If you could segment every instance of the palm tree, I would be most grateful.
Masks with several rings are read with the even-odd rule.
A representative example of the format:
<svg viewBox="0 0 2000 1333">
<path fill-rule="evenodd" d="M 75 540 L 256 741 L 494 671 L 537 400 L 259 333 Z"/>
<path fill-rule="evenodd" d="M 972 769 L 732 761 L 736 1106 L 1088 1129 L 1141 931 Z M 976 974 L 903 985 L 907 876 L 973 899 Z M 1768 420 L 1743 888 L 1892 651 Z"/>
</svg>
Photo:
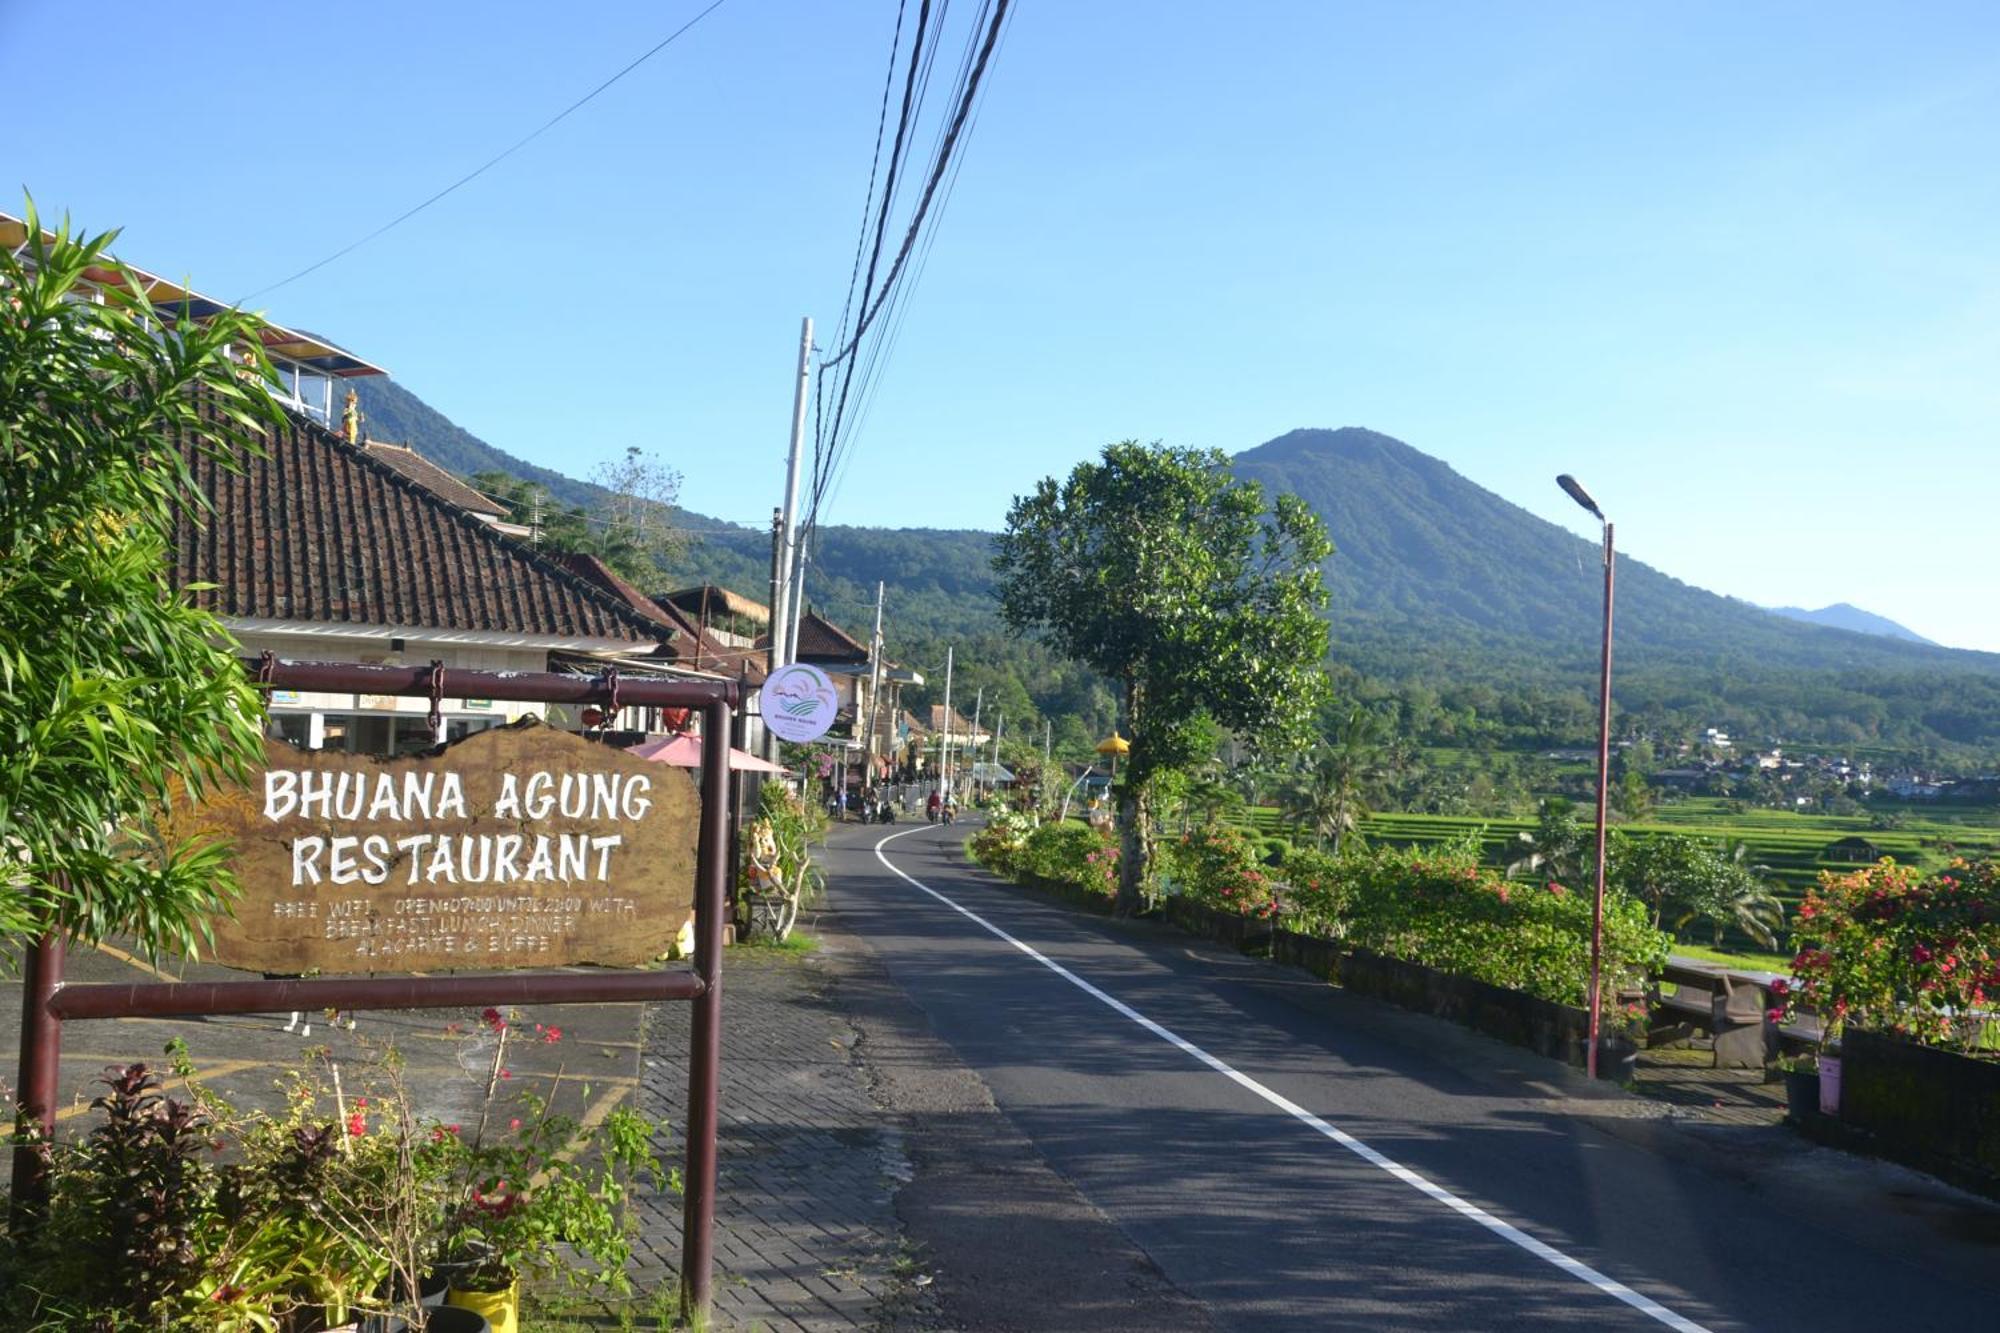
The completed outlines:
<svg viewBox="0 0 2000 1333">
<path fill-rule="evenodd" d="M 1284 810 L 1297 826 L 1311 829 L 1322 847 L 1331 836 L 1333 853 L 1338 854 L 1344 837 L 1355 830 L 1370 813 L 1367 796 L 1388 771 L 1385 759 L 1385 729 L 1380 717 L 1356 705 L 1330 736 L 1321 740 L 1286 790 Z"/>
<path fill-rule="evenodd" d="M 1587 856 L 1594 855 L 1594 839 L 1577 824 L 1572 804 L 1563 798 L 1549 798 L 1542 803 L 1537 829 L 1533 832 L 1523 831 L 1517 834 L 1516 857 L 1505 867 L 1508 878 L 1544 876 L 1553 881 L 1574 884 L 1582 882 Z"/>
<path fill-rule="evenodd" d="M 1768 865 L 1749 863 L 1749 845 L 1738 838 L 1727 841 L 1719 856 L 1722 871 L 1709 898 L 1702 905 L 1699 913 L 1710 921 L 1714 945 L 1720 947 L 1726 930 L 1732 925 L 1767 950 L 1776 947 L 1777 932 L 1784 922 L 1784 905 L 1772 891 L 1766 879 L 1772 872 Z"/>
</svg>

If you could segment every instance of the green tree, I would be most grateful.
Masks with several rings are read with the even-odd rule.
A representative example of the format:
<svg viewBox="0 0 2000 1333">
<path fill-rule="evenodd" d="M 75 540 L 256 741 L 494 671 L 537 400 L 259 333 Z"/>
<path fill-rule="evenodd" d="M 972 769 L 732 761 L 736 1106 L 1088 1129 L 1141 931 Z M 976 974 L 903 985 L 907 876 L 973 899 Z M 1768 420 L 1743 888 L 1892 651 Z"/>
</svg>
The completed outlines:
<svg viewBox="0 0 2000 1333">
<path fill-rule="evenodd" d="M 1080 464 L 1064 482 L 1048 477 L 1012 505 L 994 559 L 1004 620 L 1016 631 L 1040 630 L 1058 651 L 1111 679 L 1119 692 L 1120 727 L 1133 746 L 1119 773 L 1118 809 L 1121 849 L 1117 911 L 1129 914 L 1141 906 L 1148 877 L 1153 825 L 1151 786 L 1157 776 L 1208 757 L 1209 722 L 1243 733 L 1303 734 L 1323 696 L 1327 637 L 1320 563 L 1333 549 L 1320 522 L 1297 496 L 1280 495 L 1269 509 L 1261 486 L 1233 478 L 1222 453 L 1125 442 L 1106 447 L 1099 461 Z"/>
<path fill-rule="evenodd" d="M 0 736 L 0 840 L 12 868 L 0 900 L 0 935 L 14 939 L 48 930 L 86 940 L 127 933 L 149 950 L 193 951 L 234 892 L 222 845 L 177 839 L 165 814 L 176 791 L 196 793 L 260 755 L 261 702 L 238 668 L 223 626 L 167 581 L 175 520 L 196 520 L 205 503 L 192 470 L 198 458 L 231 466 L 283 417 L 261 384 L 269 373 L 253 317 L 227 310 L 200 324 L 151 307 L 144 280 L 108 255 L 115 233 L 84 238 L 63 225 L 46 238 L 31 202 L 26 244 L 0 256 Z"/>
<path fill-rule="evenodd" d="M 544 551 L 590 554 L 646 592 L 656 587 L 662 571 L 686 558 L 687 536 L 670 521 L 681 483 L 680 475 L 655 456 L 629 446 L 621 458 L 598 465 L 592 478 L 605 497 L 593 507 L 559 504 L 544 487 L 500 471 L 481 471 L 468 478 L 468 483 L 506 507 L 510 521 L 532 527 L 531 542 Z"/>
<path fill-rule="evenodd" d="M 1387 728 L 1380 717 L 1357 705 L 1350 707 L 1330 734 L 1319 742 L 1285 792 L 1285 813 L 1301 826 L 1310 829 L 1321 846 L 1331 839 L 1333 853 L 1338 854 L 1344 837 L 1355 830 L 1371 812 L 1370 799 L 1375 787 L 1390 774 Z"/>
<path fill-rule="evenodd" d="M 1587 874 L 1594 887 L 1596 833 L 1579 825 L 1573 804 L 1560 797 L 1545 799 L 1540 806 L 1537 829 L 1517 833 L 1516 857 L 1505 867 L 1509 878 L 1540 876 L 1573 887 L 1583 884 Z"/>
</svg>

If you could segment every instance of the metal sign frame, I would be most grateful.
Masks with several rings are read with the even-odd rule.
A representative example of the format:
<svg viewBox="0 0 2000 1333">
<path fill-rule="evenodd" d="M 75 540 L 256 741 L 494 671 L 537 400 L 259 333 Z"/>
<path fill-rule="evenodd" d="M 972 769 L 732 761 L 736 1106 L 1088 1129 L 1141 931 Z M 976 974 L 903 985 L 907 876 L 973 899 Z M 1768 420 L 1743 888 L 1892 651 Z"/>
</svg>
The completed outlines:
<svg viewBox="0 0 2000 1333">
<path fill-rule="evenodd" d="M 711 1304 L 721 1017 L 722 923 L 732 884 L 729 738 L 742 687 L 735 681 L 621 679 L 613 669 L 598 677 L 447 669 L 442 666 L 385 666 L 281 661 L 268 656 L 242 663 L 259 688 L 428 698 L 471 697 L 501 701 L 700 709 L 704 736 L 695 902 L 695 947 L 692 968 L 574 974 L 536 971 L 442 977 L 392 976 L 131 984 L 67 984 L 64 979 L 65 940 L 51 934 L 39 938 L 25 957 L 13 1197 L 17 1220 L 37 1215 L 48 1198 L 45 1145 L 53 1140 L 63 1023 L 77 1020 L 345 1009 L 443 1008 L 529 1004 L 692 1002 L 680 1300 L 685 1314 L 706 1316 Z"/>
</svg>

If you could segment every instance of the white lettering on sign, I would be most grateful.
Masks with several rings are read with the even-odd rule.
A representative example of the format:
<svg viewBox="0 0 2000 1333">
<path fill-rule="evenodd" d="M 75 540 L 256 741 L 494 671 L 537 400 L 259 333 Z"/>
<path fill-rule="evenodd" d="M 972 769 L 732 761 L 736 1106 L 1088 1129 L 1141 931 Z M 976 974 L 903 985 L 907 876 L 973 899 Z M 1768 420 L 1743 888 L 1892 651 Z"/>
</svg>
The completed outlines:
<svg viewBox="0 0 2000 1333">
<path fill-rule="evenodd" d="M 334 833 L 297 836 L 291 842 L 291 885 L 407 884 L 605 883 L 612 877 L 613 852 L 624 844 L 624 836 L 587 833 L 481 834 L 415 833 L 400 838 L 378 832 Z M 456 772 L 361 773 L 274 769 L 264 773 L 262 818 L 271 823 L 300 819 L 325 823 L 426 823 L 470 817 L 463 776 Z M 641 773 L 501 773 L 491 815 L 532 825 L 552 819 L 639 821 L 652 811 L 652 778 Z"/>
</svg>

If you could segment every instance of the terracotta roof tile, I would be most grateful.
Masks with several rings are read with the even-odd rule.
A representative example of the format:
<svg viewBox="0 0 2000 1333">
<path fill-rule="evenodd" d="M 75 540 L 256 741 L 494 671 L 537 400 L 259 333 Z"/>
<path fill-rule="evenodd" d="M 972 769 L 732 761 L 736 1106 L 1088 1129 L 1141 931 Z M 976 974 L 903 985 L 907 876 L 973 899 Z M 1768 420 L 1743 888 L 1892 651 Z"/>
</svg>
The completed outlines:
<svg viewBox="0 0 2000 1333">
<path fill-rule="evenodd" d="M 506 518 L 508 512 L 505 507 L 407 446 L 369 442 L 362 445 L 370 457 L 389 466 L 409 479 L 427 488 L 449 503 L 474 513 Z"/>
<path fill-rule="evenodd" d="M 183 518 L 176 529 L 174 578 L 177 585 L 214 584 L 194 597 L 204 608 L 225 616 L 450 629 L 655 644 L 662 636 L 656 623 L 381 461 L 303 418 L 295 416 L 267 442 L 265 457 L 243 459 L 237 471 L 197 458 L 194 471 L 214 510 L 199 522 Z"/>
</svg>

